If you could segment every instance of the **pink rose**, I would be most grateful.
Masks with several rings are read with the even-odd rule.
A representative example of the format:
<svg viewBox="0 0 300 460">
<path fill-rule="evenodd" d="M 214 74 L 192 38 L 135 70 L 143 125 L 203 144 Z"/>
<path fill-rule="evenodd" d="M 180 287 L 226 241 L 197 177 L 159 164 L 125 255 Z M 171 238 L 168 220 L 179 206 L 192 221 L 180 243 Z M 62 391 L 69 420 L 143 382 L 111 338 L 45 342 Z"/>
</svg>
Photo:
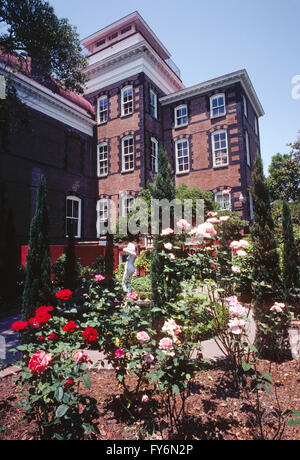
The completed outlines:
<svg viewBox="0 0 300 460">
<path fill-rule="evenodd" d="M 171 243 L 167 243 L 165 244 L 164 245 L 165 249 L 170 250 L 172 250 L 173 246 Z"/>
<path fill-rule="evenodd" d="M 138 298 L 138 294 L 135 292 L 131 292 L 127 294 L 127 298 L 131 300 L 136 300 Z"/>
<path fill-rule="evenodd" d="M 197 230 L 200 237 L 209 238 L 210 238 L 217 235 L 217 233 L 212 223 L 208 222 L 202 223 L 204 224 L 199 225 Z"/>
<path fill-rule="evenodd" d="M 148 364 L 151 364 L 154 360 L 155 359 L 153 355 L 149 354 L 147 354 L 144 359 L 146 360 L 144 361 Z"/>
<path fill-rule="evenodd" d="M 206 223 L 207 221 L 207 223 L 216 224 L 220 223 L 220 220 L 217 218 L 216 217 L 212 218 L 207 219 Z"/>
<path fill-rule="evenodd" d="M 142 403 L 146 403 L 150 401 L 150 399 L 148 395 L 143 395 L 142 398 Z"/>
<path fill-rule="evenodd" d="M 238 266 L 232 266 L 232 272 L 236 274 L 240 274 L 241 272 L 241 268 Z"/>
<path fill-rule="evenodd" d="M 78 363 L 82 361 L 84 362 L 87 361 L 88 357 L 88 355 L 82 350 L 77 350 L 75 353 L 76 365 L 80 364 Z"/>
<path fill-rule="evenodd" d="M 125 356 L 125 351 L 122 349 L 117 349 L 115 352 L 114 357 L 115 355 L 115 358 L 119 359 Z"/>
<path fill-rule="evenodd" d="M 212 218 L 218 216 L 218 213 L 216 212 L 209 212 L 208 215 L 209 218 Z"/>
<path fill-rule="evenodd" d="M 173 348 L 173 341 L 169 338 L 164 338 L 160 340 L 159 345 L 159 349 L 164 350 L 172 350 Z"/>
<path fill-rule="evenodd" d="M 162 231 L 162 236 L 167 236 L 174 233 L 173 229 L 169 228 L 167 228 Z"/>
<path fill-rule="evenodd" d="M 103 275 L 99 274 L 100 275 L 95 275 L 95 280 L 99 282 L 100 282 L 106 279 Z"/>
<path fill-rule="evenodd" d="M 247 255 L 246 251 L 245 251 L 241 249 L 237 251 L 237 255 L 238 257 L 243 258 L 247 257 Z"/>
<path fill-rule="evenodd" d="M 271 307 L 270 311 L 278 313 L 282 313 L 285 307 L 285 304 L 284 303 L 280 303 L 277 302 Z"/>
<path fill-rule="evenodd" d="M 137 338 L 139 342 L 143 345 L 146 342 L 150 340 L 150 338 L 146 331 L 142 331 L 138 333 L 137 334 Z"/>
<path fill-rule="evenodd" d="M 231 218 L 230 216 L 220 216 L 219 218 L 220 222 L 226 222 L 232 219 Z"/>
<path fill-rule="evenodd" d="M 29 362 L 28 367 L 31 373 L 41 375 L 46 371 L 48 366 L 51 362 L 52 358 L 52 354 L 47 354 L 43 351 L 37 351 L 31 358 Z"/>
<path fill-rule="evenodd" d="M 237 318 L 230 320 L 229 323 L 230 332 L 235 335 L 242 335 L 245 331 L 246 324 L 247 324 L 245 320 Z"/>
<path fill-rule="evenodd" d="M 162 328 L 162 331 L 172 336 L 176 336 L 179 335 L 182 331 L 179 325 L 177 325 L 175 321 L 173 319 L 169 319 L 167 322 L 166 320 Z"/>
<path fill-rule="evenodd" d="M 177 225 L 177 227 L 181 230 L 187 230 L 192 226 L 184 219 L 182 219 L 178 221 L 176 225 Z"/>
</svg>

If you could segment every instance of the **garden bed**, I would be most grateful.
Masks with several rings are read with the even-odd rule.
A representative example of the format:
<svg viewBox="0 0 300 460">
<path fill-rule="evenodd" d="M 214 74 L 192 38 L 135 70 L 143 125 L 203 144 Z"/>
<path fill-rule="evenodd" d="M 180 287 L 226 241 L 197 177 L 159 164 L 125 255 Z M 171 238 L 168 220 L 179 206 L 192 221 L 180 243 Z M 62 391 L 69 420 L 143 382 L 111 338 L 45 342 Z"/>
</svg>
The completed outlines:
<svg viewBox="0 0 300 460">
<path fill-rule="evenodd" d="M 224 361 L 220 361 L 204 371 L 198 372 L 194 380 L 190 385 L 190 395 L 187 401 L 186 415 L 182 434 L 176 439 L 199 440 L 211 440 L 215 439 L 234 440 L 243 440 L 256 439 L 260 437 L 260 431 L 254 422 L 255 394 L 247 395 L 244 391 L 240 393 L 233 392 L 228 380 L 228 373 L 229 369 Z M 160 431 L 164 440 L 176 438 L 169 430 L 162 408 L 157 408 L 156 401 L 138 405 L 133 417 L 133 409 L 127 410 L 122 403 L 122 392 L 115 377 L 114 371 L 103 371 L 93 373 L 90 378 L 92 386 L 89 392 L 85 387 L 83 391 L 96 399 L 100 415 L 98 422 L 99 434 L 93 435 L 94 439 L 103 440 L 137 440 L 138 433 L 144 437 L 146 432 L 151 433 Z M 264 428 L 268 434 L 268 440 L 272 438 L 278 427 L 278 412 L 294 410 L 300 410 L 300 384 L 299 361 L 291 361 L 284 363 L 271 365 L 267 362 L 259 362 L 259 370 L 270 372 L 274 379 L 272 394 L 261 392 L 261 408 L 265 411 L 263 421 Z M 10 376 L 0 380 L 0 414 L 1 424 L 0 440 L 22 440 L 37 439 L 37 426 L 33 423 L 22 423 L 23 410 L 19 408 L 15 409 L 14 405 L 20 398 L 20 392 L 14 381 L 14 377 Z M 287 440 L 300 440 L 300 426 L 291 427 L 287 426 L 281 438 Z M 286 422 L 291 418 L 288 414 L 282 418 Z"/>
</svg>

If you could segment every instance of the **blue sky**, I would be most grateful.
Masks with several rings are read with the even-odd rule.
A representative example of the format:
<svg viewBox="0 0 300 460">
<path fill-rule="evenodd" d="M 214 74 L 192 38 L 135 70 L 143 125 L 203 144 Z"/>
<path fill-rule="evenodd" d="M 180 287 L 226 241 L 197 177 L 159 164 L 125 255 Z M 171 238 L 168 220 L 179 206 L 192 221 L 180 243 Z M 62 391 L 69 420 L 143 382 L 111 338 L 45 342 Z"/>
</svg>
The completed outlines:
<svg viewBox="0 0 300 460">
<path fill-rule="evenodd" d="M 270 163 L 272 155 L 278 152 L 285 153 L 289 151 L 288 143 L 296 140 L 300 126 L 300 99 L 296 100 L 292 98 L 292 78 L 296 75 L 300 75 L 300 45 L 299 34 L 300 0 L 216 0 L 209 2 L 201 0 L 112 0 L 108 1 L 94 0 L 49 0 L 58 16 L 68 18 L 71 24 L 76 25 L 81 39 L 89 35 L 136 10 L 141 14 L 170 52 L 174 61 L 181 70 L 184 84 L 188 86 L 246 67 L 266 114 L 260 121 L 262 155 L 266 172 Z"/>
</svg>

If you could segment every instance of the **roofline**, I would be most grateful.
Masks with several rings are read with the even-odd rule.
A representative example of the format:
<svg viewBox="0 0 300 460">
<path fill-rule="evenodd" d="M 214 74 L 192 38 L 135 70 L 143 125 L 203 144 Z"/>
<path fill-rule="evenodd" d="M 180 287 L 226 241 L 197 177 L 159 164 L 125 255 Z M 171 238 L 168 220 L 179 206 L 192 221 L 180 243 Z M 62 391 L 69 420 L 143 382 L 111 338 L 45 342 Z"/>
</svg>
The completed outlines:
<svg viewBox="0 0 300 460">
<path fill-rule="evenodd" d="M 135 18 L 139 19 L 143 25 L 148 31 L 170 59 L 171 55 L 171 54 L 168 50 L 163 44 L 151 28 L 146 22 L 143 18 L 138 11 L 135 11 L 124 17 L 101 29 L 87 37 L 81 40 L 81 44 L 84 46 L 89 44 L 88 43 L 92 41 L 97 37 L 104 34 L 108 33 L 110 29 L 114 28 L 118 26 L 121 26 L 122 23 Z"/>
<path fill-rule="evenodd" d="M 264 110 L 261 104 L 247 72 L 245 68 L 232 73 L 230 73 L 214 79 L 206 81 L 171 94 L 160 98 L 161 105 L 166 105 L 178 101 L 183 98 L 187 97 L 191 97 L 211 90 L 216 89 L 222 85 L 226 85 L 235 83 L 240 82 L 248 96 L 253 105 L 255 111 L 258 117 L 264 116 L 265 114 Z"/>
</svg>

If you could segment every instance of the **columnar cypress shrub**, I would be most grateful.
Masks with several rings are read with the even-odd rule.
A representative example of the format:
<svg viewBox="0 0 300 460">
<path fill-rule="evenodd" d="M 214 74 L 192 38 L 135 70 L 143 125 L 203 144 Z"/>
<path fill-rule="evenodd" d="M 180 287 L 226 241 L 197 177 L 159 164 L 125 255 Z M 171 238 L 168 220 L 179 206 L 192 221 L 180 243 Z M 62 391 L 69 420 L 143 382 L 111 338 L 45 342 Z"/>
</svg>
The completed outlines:
<svg viewBox="0 0 300 460">
<path fill-rule="evenodd" d="M 252 189 L 254 216 L 254 223 L 251 229 L 251 235 L 253 242 L 253 263 L 252 280 L 254 307 L 254 316 L 257 324 L 256 343 L 259 353 L 262 358 L 266 358 L 277 359 L 280 352 L 278 348 L 278 337 L 272 333 L 272 329 L 268 321 L 268 317 L 270 309 L 274 302 L 282 299 L 282 283 L 280 277 L 279 257 L 277 243 L 275 238 L 274 223 L 272 218 L 269 192 L 264 175 L 261 157 L 258 154 L 255 160 L 255 167 L 253 175 L 253 185 Z"/>
<path fill-rule="evenodd" d="M 167 300 L 164 285 L 164 279 L 163 275 L 164 267 L 164 258 L 159 255 L 162 249 L 160 241 L 160 234 L 154 235 L 153 242 L 153 249 L 151 253 L 151 266 L 152 308 L 161 308 Z M 158 171 L 154 183 L 149 185 L 149 188 L 151 193 L 152 199 L 159 200 L 167 199 L 169 201 L 175 200 L 175 186 L 172 177 L 171 167 L 169 163 L 167 155 L 164 149 L 160 147 L 158 157 Z M 159 227 L 161 227 L 161 217 L 160 219 L 160 223 Z"/>
<path fill-rule="evenodd" d="M 52 298 L 51 285 L 51 264 L 49 250 L 49 221 L 47 201 L 47 190 L 45 177 L 41 176 L 38 188 L 36 212 L 31 222 L 29 246 L 27 257 L 26 276 L 23 297 L 23 314 L 25 319 L 30 318 L 33 314 L 36 307 L 49 304 Z"/>
<path fill-rule="evenodd" d="M 75 289 L 79 278 L 80 272 L 80 265 L 78 260 L 75 254 L 75 240 L 73 232 L 71 232 L 67 246 L 65 250 L 66 260 L 65 260 L 64 283 L 64 287 L 71 290 Z"/>
<path fill-rule="evenodd" d="M 283 280 L 286 291 L 296 287 L 300 287 L 299 270 L 300 262 L 296 245 L 294 236 L 293 225 L 291 215 L 290 208 L 287 201 L 283 201 L 282 210 L 283 232 L 283 244 L 284 242 L 283 251 Z"/>
</svg>

